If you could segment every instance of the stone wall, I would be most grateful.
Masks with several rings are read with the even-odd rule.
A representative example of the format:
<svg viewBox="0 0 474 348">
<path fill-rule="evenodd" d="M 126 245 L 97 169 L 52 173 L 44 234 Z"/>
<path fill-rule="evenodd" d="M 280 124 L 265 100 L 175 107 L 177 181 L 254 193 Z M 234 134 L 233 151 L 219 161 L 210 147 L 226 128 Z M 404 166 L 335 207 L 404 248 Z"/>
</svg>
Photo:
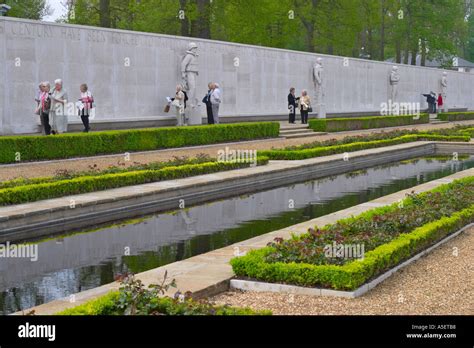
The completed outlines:
<svg viewBox="0 0 474 348">
<path fill-rule="evenodd" d="M 286 97 L 290 86 L 296 86 L 298 93 L 305 88 L 313 96 L 312 67 L 317 56 L 324 58 L 324 84 L 326 112 L 332 113 L 380 111 L 382 101 L 386 102 L 389 91 L 388 78 L 392 64 L 349 58 L 344 65 L 344 57 L 328 56 L 230 43 L 80 26 L 59 24 L 0 17 L 0 134 L 30 133 L 37 131 L 37 117 L 33 115 L 35 95 L 39 81 L 62 78 L 70 100 L 75 101 L 79 96 L 79 84 L 86 82 L 95 96 L 97 107 L 96 121 L 119 120 L 139 120 L 173 116 L 163 112 L 166 96 L 174 94 L 176 84 L 180 82 L 180 62 L 191 40 L 198 44 L 200 73 L 198 80 L 197 93 L 199 101 L 204 96 L 209 81 L 219 81 L 223 94 L 221 116 L 282 115 L 287 113 Z M 427 107 L 420 93 L 440 92 L 439 82 L 443 70 L 400 65 L 399 102 L 420 102 L 422 107 Z M 474 108 L 474 74 L 448 71 L 448 104 L 450 108 Z M 201 106 L 199 111 L 204 117 L 206 109 Z M 78 117 L 72 117 L 70 121 L 78 121 Z"/>
</svg>

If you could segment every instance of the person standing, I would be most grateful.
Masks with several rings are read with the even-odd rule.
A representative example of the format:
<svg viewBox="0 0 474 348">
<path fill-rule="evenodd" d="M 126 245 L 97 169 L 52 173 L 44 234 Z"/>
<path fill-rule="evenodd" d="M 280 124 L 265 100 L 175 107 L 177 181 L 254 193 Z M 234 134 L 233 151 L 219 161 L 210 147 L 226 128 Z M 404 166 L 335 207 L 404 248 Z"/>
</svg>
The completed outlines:
<svg viewBox="0 0 474 348">
<path fill-rule="evenodd" d="M 44 89 L 43 84 L 45 83 L 41 82 L 38 87 L 38 90 L 35 97 L 36 105 L 36 107 L 35 114 L 39 116 L 40 120 L 41 128 L 42 130 L 42 134 L 45 134 L 44 129 L 45 129 L 41 115 L 41 96 L 43 92 Z"/>
<path fill-rule="evenodd" d="M 211 94 L 210 98 L 212 109 L 212 113 L 214 121 L 215 124 L 219 124 L 219 110 L 220 104 L 222 100 L 221 92 L 218 83 L 213 83 L 213 90 Z"/>
<path fill-rule="evenodd" d="M 211 81 L 208 85 L 208 91 L 202 101 L 206 106 L 207 118 L 208 124 L 214 124 L 214 120 L 212 111 L 211 96 L 211 95 L 213 91 L 213 84 Z"/>
<path fill-rule="evenodd" d="M 184 104 L 185 96 L 183 92 L 183 88 L 180 84 L 176 86 L 176 93 L 174 98 L 172 104 L 176 109 L 177 124 L 178 126 L 182 126 L 186 125 L 185 122 L 185 111 Z"/>
<path fill-rule="evenodd" d="M 300 109 L 301 116 L 301 120 L 302 124 L 307 124 L 308 122 L 308 118 L 309 110 L 311 106 L 311 101 L 308 95 L 306 90 L 303 90 L 302 93 L 301 97 L 299 98 L 298 105 Z"/>
<path fill-rule="evenodd" d="M 287 99 L 288 99 L 289 119 L 289 123 L 294 124 L 295 124 L 296 117 L 296 113 L 297 103 L 300 98 L 298 97 L 297 99 L 295 96 L 295 89 L 293 86 L 291 89 L 290 87 L 290 92 Z"/>
<path fill-rule="evenodd" d="M 438 112 L 442 112 L 440 111 L 443 110 L 444 106 L 443 105 L 443 100 L 442 93 L 438 94 L 437 105 L 438 103 Z"/>
<path fill-rule="evenodd" d="M 46 81 L 42 83 L 42 92 L 39 97 L 39 109 L 41 122 L 43 129 L 45 135 L 51 135 L 51 126 L 49 122 L 49 115 L 51 106 L 50 89 L 50 83 Z"/>
<path fill-rule="evenodd" d="M 83 132 L 90 132 L 90 122 L 89 118 L 93 107 L 94 99 L 91 92 L 88 89 L 87 83 L 80 86 L 80 92 L 81 92 L 79 100 L 80 103 L 79 108 L 79 115 L 81 118 L 84 128 Z"/>
<path fill-rule="evenodd" d="M 50 115 L 52 130 L 52 134 L 59 134 L 63 133 L 67 131 L 68 124 L 67 107 L 67 93 L 63 87 L 63 83 L 61 79 L 57 79 L 55 82 L 55 88 L 51 95 L 51 104 Z"/>
</svg>

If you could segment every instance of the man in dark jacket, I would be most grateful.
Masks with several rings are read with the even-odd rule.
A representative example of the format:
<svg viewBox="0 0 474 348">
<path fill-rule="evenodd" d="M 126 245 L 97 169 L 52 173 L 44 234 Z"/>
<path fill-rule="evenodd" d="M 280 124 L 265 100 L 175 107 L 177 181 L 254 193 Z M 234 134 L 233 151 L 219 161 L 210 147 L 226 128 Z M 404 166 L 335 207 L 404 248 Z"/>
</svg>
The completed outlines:
<svg viewBox="0 0 474 348">
<path fill-rule="evenodd" d="M 430 92 L 430 94 L 421 94 L 426 97 L 426 100 L 428 104 L 428 112 L 431 113 L 436 113 L 436 95 L 434 92 Z"/>
<path fill-rule="evenodd" d="M 208 93 L 205 96 L 202 101 L 206 106 L 207 116 L 208 124 L 214 124 L 214 119 L 212 110 L 212 106 L 210 98 L 211 95 L 213 90 L 212 87 L 213 85 L 211 81 L 208 85 L 209 91 L 208 89 Z"/>
<path fill-rule="evenodd" d="M 290 87 L 290 92 L 288 96 L 288 100 L 289 118 L 289 123 L 295 124 L 296 112 L 296 104 L 299 97 L 297 99 L 295 96 L 295 89 L 293 86 L 291 89 Z"/>
</svg>

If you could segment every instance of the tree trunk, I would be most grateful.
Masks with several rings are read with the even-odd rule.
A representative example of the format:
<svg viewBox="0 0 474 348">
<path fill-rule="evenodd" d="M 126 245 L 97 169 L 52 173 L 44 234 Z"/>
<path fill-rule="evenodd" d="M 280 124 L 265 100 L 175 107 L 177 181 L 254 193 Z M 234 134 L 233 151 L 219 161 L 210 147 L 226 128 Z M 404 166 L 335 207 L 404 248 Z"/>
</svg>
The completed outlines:
<svg viewBox="0 0 474 348">
<path fill-rule="evenodd" d="M 421 66 L 425 66 L 426 64 L 426 41 L 424 40 L 422 40 L 421 56 L 421 60 L 420 64 Z"/>
<path fill-rule="evenodd" d="M 189 28 L 189 23 L 187 14 L 185 12 L 185 16 L 183 19 L 179 18 L 180 19 L 181 27 L 181 36 L 188 36 L 190 35 Z M 187 11 L 186 10 L 187 0 L 179 0 L 180 2 L 180 11 Z"/>
<path fill-rule="evenodd" d="M 198 11 L 196 22 L 196 31 L 193 36 L 206 39 L 211 39 L 211 30 L 210 26 L 211 14 L 211 2 L 208 0 L 197 0 L 197 13 Z"/>
<path fill-rule="evenodd" d="M 110 28 L 111 21 L 110 20 L 110 0 L 100 0 L 100 25 L 101 27 Z"/>
<path fill-rule="evenodd" d="M 395 44 L 396 50 L 396 63 L 400 64 L 401 62 L 402 57 L 401 56 L 401 43 L 400 39 L 397 39 Z"/>
<path fill-rule="evenodd" d="M 384 51 L 385 43 L 385 15 L 386 11 L 385 6 L 385 0 L 382 0 L 381 3 L 381 12 L 382 10 L 381 17 L 380 37 L 380 48 L 379 46 L 380 51 L 380 55 L 379 59 L 382 61 L 386 60 L 385 59 Z"/>
</svg>

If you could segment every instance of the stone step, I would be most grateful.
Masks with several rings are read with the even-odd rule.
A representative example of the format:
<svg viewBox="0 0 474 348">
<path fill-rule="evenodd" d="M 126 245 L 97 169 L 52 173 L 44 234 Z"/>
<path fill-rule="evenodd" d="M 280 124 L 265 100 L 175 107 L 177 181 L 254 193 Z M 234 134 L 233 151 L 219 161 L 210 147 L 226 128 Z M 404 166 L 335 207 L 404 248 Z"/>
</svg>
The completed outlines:
<svg viewBox="0 0 474 348">
<path fill-rule="evenodd" d="M 301 133 L 309 132 L 314 133 L 314 131 L 310 129 L 290 129 L 286 130 L 280 130 L 280 135 L 288 135 L 292 134 Z"/>
<path fill-rule="evenodd" d="M 449 121 L 445 121 L 436 119 L 431 119 L 430 122 L 430 124 L 440 124 L 449 123 Z"/>
<path fill-rule="evenodd" d="M 283 137 L 287 139 L 295 138 L 310 137 L 314 136 L 323 135 L 327 134 L 328 133 L 320 132 L 316 132 L 310 131 L 312 132 L 305 132 L 292 134 L 286 135 L 280 135 L 280 137 Z"/>
<path fill-rule="evenodd" d="M 288 125 L 282 126 L 280 127 L 280 131 L 292 130 L 303 129 L 309 129 L 309 125 L 305 124 L 298 124 L 294 125 Z"/>
</svg>

